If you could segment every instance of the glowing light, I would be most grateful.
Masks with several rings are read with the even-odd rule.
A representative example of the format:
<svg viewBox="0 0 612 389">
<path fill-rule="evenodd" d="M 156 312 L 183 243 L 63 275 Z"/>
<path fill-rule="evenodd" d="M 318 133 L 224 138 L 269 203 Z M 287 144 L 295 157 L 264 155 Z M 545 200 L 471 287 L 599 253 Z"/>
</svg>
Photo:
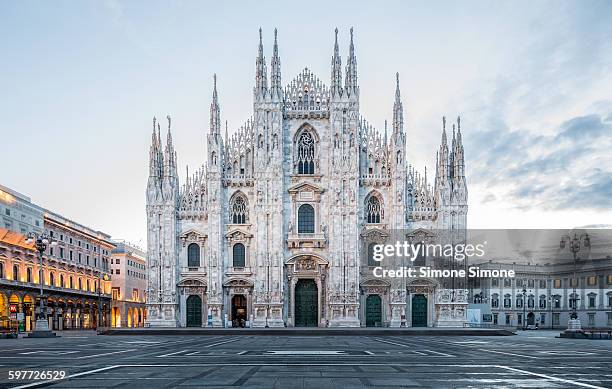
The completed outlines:
<svg viewBox="0 0 612 389">
<path fill-rule="evenodd" d="M 12 204 L 16 203 L 15 197 L 9 193 L 8 193 L 4 191 L 0 190 L 0 199 L 7 203 Z"/>
</svg>

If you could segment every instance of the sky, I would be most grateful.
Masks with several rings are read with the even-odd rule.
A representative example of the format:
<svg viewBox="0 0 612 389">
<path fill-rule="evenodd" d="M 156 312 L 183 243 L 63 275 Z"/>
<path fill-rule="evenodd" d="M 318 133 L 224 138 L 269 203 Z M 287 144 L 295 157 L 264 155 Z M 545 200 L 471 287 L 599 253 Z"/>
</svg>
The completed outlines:
<svg viewBox="0 0 612 389">
<path fill-rule="evenodd" d="M 432 2 L 382 1 L 235 2 L 110 0 L 106 1 L 0 1 L 0 144 L 1 156 L 0 183 L 26 195 L 36 203 L 90 227 L 144 246 L 146 241 L 145 197 L 152 116 L 171 117 L 180 173 L 188 163 L 192 171 L 204 162 L 213 74 L 217 74 L 222 120 L 227 120 L 230 134 L 252 115 L 252 98 L 259 27 L 263 29 L 265 55 L 270 62 L 274 28 L 278 28 L 282 75 L 285 85 L 306 66 L 328 84 L 335 27 L 339 29 L 340 52 L 346 64 L 350 26 L 354 28 L 362 116 L 380 130 L 392 116 L 396 72 L 400 73 L 409 161 L 421 171 L 427 166 L 433 172 L 444 114 L 450 121 L 461 115 L 469 195 L 469 228 L 571 228 L 579 226 L 612 225 L 612 33 L 611 1 L 492 1 Z"/>
</svg>

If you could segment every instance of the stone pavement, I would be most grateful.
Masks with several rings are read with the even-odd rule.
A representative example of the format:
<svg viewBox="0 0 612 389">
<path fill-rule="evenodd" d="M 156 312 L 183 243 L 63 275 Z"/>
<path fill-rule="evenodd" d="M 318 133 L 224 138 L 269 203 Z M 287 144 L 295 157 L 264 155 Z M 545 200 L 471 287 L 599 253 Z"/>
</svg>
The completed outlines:
<svg viewBox="0 0 612 389">
<path fill-rule="evenodd" d="M 38 387 L 42 382 L 8 380 L 8 369 L 48 370 L 67 370 L 69 379 L 51 383 L 54 388 L 175 388 L 179 387 L 246 388 L 395 388 L 404 387 L 427 388 L 559 388 L 571 387 L 612 388 L 612 342 L 607 340 L 556 339 L 558 332 L 540 331 L 526 331 L 514 336 L 488 337 L 464 336 L 446 337 L 422 336 L 400 337 L 366 336 L 296 336 L 215 335 L 207 336 L 85 336 L 50 339 L 8 339 L 0 342 L 0 387 Z"/>
</svg>

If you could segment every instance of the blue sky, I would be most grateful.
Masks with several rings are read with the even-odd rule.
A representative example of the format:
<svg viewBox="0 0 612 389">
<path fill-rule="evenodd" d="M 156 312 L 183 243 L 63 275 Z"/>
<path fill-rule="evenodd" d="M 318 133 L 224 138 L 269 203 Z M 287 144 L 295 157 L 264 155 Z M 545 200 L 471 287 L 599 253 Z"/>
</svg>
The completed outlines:
<svg viewBox="0 0 612 389">
<path fill-rule="evenodd" d="M 462 118 L 470 199 L 469 227 L 569 227 L 612 223 L 612 30 L 610 1 L 520 2 L 341 2 L 247 2 L 241 3 L 189 1 L 92 1 L 16 2 L 0 1 L 0 97 L 2 167 L 0 183 L 30 196 L 35 202 L 87 225 L 135 242 L 146 238 L 144 206 L 151 118 L 171 114 L 181 172 L 188 163 L 192 169 L 203 163 L 213 73 L 217 72 L 223 119 L 229 122 L 230 132 L 251 116 L 258 27 L 263 27 L 266 56 L 270 58 L 274 27 L 278 27 L 283 80 L 286 84 L 306 66 L 328 83 L 334 28 L 339 27 L 341 52 L 345 64 L 350 26 L 354 27 L 361 97 L 361 114 L 380 129 L 392 113 L 395 72 L 400 74 L 410 161 L 421 169 L 426 165 L 433 169 L 443 115 Z"/>
</svg>

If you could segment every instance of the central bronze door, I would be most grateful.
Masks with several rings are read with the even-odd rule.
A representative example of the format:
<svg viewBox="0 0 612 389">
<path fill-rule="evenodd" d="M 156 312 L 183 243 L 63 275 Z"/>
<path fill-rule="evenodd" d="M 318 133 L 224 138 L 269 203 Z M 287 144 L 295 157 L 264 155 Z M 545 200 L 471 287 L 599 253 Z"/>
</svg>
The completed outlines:
<svg viewBox="0 0 612 389">
<path fill-rule="evenodd" d="M 187 327 L 202 327 L 202 301 L 200 297 L 196 295 L 192 295 L 187 298 L 186 303 L 186 323 Z"/>
<path fill-rule="evenodd" d="M 315 281 L 311 279 L 299 279 L 295 288 L 295 327 L 316 327 L 318 320 L 318 290 Z"/>
<path fill-rule="evenodd" d="M 412 299 L 412 327 L 427 327 L 427 298 L 422 294 L 415 294 Z"/>
</svg>

